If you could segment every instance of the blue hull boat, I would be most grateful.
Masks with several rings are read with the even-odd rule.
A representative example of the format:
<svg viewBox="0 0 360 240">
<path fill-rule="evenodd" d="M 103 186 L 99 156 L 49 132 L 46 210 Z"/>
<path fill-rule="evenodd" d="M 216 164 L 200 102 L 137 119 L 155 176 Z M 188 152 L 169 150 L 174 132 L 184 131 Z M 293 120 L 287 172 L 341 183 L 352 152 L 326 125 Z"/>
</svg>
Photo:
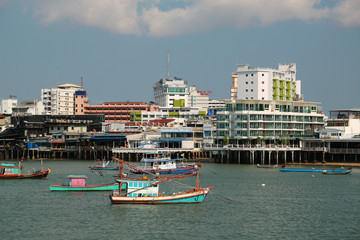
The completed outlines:
<svg viewBox="0 0 360 240">
<path fill-rule="evenodd" d="M 341 172 L 345 172 L 349 169 L 342 168 L 338 169 L 314 169 L 298 168 L 280 168 L 280 172 L 318 172 L 322 173 L 327 172 L 335 172 L 339 173 Z"/>
</svg>

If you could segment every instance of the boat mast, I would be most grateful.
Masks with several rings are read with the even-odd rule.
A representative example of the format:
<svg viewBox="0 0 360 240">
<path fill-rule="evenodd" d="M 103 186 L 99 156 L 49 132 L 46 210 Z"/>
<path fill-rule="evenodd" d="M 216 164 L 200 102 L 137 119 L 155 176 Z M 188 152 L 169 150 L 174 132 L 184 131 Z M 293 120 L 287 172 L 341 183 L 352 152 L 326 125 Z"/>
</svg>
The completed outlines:
<svg viewBox="0 0 360 240">
<path fill-rule="evenodd" d="M 196 175 L 197 177 L 196 188 L 199 189 L 199 173 L 198 168 L 196 168 L 197 174 Z"/>
</svg>

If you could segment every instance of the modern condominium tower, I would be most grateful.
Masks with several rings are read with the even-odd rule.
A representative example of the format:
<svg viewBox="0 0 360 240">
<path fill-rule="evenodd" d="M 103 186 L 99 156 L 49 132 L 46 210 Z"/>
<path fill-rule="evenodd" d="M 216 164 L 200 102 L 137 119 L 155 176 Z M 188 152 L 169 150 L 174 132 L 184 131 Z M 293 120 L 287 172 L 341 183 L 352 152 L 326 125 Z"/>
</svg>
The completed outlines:
<svg viewBox="0 0 360 240">
<path fill-rule="evenodd" d="M 278 69 L 264 68 L 252 68 L 245 64 L 241 64 L 237 65 L 237 72 L 231 75 L 233 80 L 231 90 L 231 99 L 234 100 L 238 99 L 259 100 L 273 100 L 296 101 L 301 99 L 301 81 L 296 79 L 296 63 L 291 63 L 287 64 L 279 64 Z"/>
</svg>

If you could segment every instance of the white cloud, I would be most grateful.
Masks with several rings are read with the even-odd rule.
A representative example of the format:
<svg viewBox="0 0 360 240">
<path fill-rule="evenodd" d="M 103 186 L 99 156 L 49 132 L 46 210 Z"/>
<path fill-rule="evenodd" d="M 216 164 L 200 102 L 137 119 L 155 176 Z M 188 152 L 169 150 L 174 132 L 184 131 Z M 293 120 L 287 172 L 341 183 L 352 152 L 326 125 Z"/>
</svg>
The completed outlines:
<svg viewBox="0 0 360 240">
<path fill-rule="evenodd" d="M 38 1 L 36 6 L 35 15 L 41 19 L 41 22 L 47 25 L 60 21 L 69 21 L 72 23 L 95 27 L 123 34 L 141 34 L 140 25 L 138 21 L 137 4 L 143 0 L 65 0 L 48 0 L 46 1 Z"/>
<path fill-rule="evenodd" d="M 333 12 L 337 21 L 338 21 L 344 26 L 351 27 L 355 26 L 360 26 L 360 1 L 358 0 L 345 0 L 340 2 L 339 2 L 337 6 L 333 9 Z"/>
<path fill-rule="evenodd" d="M 360 0 L 341 0 L 335 8 L 320 7 L 320 0 L 171 0 L 65 0 L 49 0 L 45 1 L 33 0 L 36 16 L 45 24 L 52 24 L 58 22 L 69 22 L 73 24 L 95 27 L 121 34 L 147 35 L 161 37 L 178 35 L 223 27 L 240 28 L 255 26 L 267 26 L 279 22 L 296 19 L 303 21 L 308 21 L 327 18 L 334 15 L 338 21 L 347 26 L 359 24 L 360 15 L 359 10 Z M 169 8 L 169 6 L 176 6 L 176 8 Z"/>
<path fill-rule="evenodd" d="M 198 0 L 193 2 L 193 5 L 183 8 L 174 9 L 164 12 L 161 11 L 155 6 L 143 12 L 143 20 L 147 25 L 149 30 L 149 34 L 157 36 L 175 35 L 183 33 L 199 31 L 206 29 L 225 26 L 229 27 L 242 28 L 256 25 L 265 26 L 276 22 L 294 19 L 307 20 L 328 17 L 330 11 L 326 8 L 320 9 L 316 8 L 319 0 L 262 0 L 243 0 L 239 1 L 229 0 Z"/>
</svg>

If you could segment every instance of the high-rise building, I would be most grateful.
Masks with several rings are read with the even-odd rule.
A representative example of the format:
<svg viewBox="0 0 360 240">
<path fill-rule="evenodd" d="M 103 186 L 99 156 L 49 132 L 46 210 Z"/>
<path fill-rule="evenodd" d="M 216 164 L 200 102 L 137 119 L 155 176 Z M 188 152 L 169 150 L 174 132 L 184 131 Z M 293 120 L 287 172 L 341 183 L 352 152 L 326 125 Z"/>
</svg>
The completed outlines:
<svg viewBox="0 0 360 240">
<path fill-rule="evenodd" d="M 81 86 L 79 86 L 72 84 L 64 84 L 57 87 L 58 88 L 44 89 L 41 90 L 41 100 L 43 101 L 46 115 L 71 115 L 75 114 L 75 91 L 83 90 Z"/>
<path fill-rule="evenodd" d="M 278 69 L 264 68 L 252 68 L 245 64 L 241 64 L 237 65 L 237 72 L 232 74 L 231 99 L 234 100 L 238 99 L 259 100 L 272 100 L 295 101 L 302 99 L 301 92 L 301 81 L 296 79 L 296 63 L 291 63 L 289 64 L 279 64 Z"/>
<path fill-rule="evenodd" d="M 161 107 L 189 107 L 188 102 L 188 98 L 189 94 L 188 89 L 188 85 L 187 81 L 179 79 L 177 79 L 173 80 L 164 78 L 159 81 L 153 84 L 154 92 L 155 104 L 159 105 Z"/>
</svg>

